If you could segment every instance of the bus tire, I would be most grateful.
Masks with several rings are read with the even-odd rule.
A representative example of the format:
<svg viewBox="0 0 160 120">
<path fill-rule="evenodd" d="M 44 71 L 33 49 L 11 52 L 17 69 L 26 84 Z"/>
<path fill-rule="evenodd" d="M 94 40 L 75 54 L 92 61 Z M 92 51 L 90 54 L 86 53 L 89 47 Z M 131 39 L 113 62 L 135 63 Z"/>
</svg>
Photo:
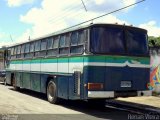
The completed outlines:
<svg viewBox="0 0 160 120">
<path fill-rule="evenodd" d="M 55 104 L 59 103 L 59 99 L 57 95 L 57 88 L 55 83 L 51 80 L 50 80 L 47 86 L 47 97 L 49 102 L 53 104 Z"/>
</svg>

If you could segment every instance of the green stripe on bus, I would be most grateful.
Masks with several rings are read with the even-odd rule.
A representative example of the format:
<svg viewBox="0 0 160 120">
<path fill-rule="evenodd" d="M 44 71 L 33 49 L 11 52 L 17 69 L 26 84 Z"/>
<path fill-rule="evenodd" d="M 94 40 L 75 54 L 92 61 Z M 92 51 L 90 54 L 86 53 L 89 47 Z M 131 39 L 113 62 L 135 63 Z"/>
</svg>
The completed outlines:
<svg viewBox="0 0 160 120">
<path fill-rule="evenodd" d="M 61 75 L 72 76 L 74 74 L 72 73 L 57 72 L 50 72 L 42 71 L 44 72 L 38 71 L 24 71 L 20 70 L 22 71 L 18 70 L 14 70 L 8 69 L 5 71 L 9 72 L 13 72 L 11 71 L 19 73 L 25 73 L 38 74 L 44 74 L 57 75 Z"/>
<path fill-rule="evenodd" d="M 24 63 L 23 64 L 44 63 L 66 63 L 70 62 L 72 63 L 87 62 L 98 62 L 102 63 L 100 62 L 115 63 L 123 63 L 127 61 L 129 61 L 131 63 L 134 61 L 140 62 L 142 64 L 150 64 L 150 59 L 148 58 L 140 57 L 136 57 L 120 56 L 84 56 L 80 57 L 71 57 L 65 58 L 67 57 L 63 58 L 43 58 L 39 59 L 25 60 L 19 60 L 11 61 L 11 64 L 20 64 Z"/>
</svg>

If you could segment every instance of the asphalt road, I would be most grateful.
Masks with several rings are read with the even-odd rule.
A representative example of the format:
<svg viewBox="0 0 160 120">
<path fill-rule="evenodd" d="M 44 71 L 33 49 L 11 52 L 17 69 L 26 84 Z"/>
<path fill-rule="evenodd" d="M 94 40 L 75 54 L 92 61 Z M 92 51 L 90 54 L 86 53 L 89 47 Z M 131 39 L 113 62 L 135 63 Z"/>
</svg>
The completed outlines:
<svg viewBox="0 0 160 120">
<path fill-rule="evenodd" d="M 0 115 L 1 113 L 0 119 L 11 118 L 9 119 L 19 120 L 21 119 L 26 120 L 30 119 L 35 120 L 33 119 L 40 120 L 48 119 L 53 120 L 53 119 L 57 120 L 59 119 L 62 120 L 73 120 L 77 119 L 82 120 L 88 120 L 93 119 L 91 120 L 98 119 L 124 119 L 122 120 L 128 119 L 129 114 L 130 115 L 135 115 L 133 114 L 128 112 L 106 107 L 102 108 L 99 108 L 99 107 L 95 105 L 92 107 L 88 107 L 87 103 L 82 101 L 65 101 L 67 100 L 62 101 L 60 105 L 58 105 L 50 104 L 47 100 L 45 95 L 43 94 L 27 90 L 21 90 L 20 92 L 16 91 L 15 92 L 11 86 L 5 86 L 2 84 L 0 84 Z"/>
</svg>

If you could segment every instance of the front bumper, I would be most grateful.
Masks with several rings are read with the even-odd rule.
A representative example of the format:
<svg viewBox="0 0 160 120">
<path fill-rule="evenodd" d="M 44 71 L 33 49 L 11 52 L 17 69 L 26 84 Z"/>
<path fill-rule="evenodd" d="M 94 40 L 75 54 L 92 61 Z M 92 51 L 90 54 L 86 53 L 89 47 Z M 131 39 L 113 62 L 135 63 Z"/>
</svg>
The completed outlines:
<svg viewBox="0 0 160 120">
<path fill-rule="evenodd" d="M 148 91 L 135 91 L 135 94 L 131 93 L 127 91 L 127 95 L 125 91 L 123 92 L 120 93 L 122 94 L 118 94 L 114 91 L 88 91 L 88 98 L 108 98 L 123 97 L 127 97 L 142 96 L 151 96 L 152 95 L 152 91 L 146 90 Z"/>
</svg>

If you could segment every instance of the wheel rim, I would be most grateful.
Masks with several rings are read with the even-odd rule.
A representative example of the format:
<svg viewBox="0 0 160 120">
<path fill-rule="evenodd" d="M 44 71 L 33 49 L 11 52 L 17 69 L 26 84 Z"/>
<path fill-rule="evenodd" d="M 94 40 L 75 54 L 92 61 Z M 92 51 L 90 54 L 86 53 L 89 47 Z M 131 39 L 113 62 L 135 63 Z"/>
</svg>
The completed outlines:
<svg viewBox="0 0 160 120">
<path fill-rule="evenodd" d="M 53 84 L 54 83 L 50 83 L 48 89 L 48 97 L 50 100 L 54 99 L 55 95 L 55 88 Z"/>
</svg>

